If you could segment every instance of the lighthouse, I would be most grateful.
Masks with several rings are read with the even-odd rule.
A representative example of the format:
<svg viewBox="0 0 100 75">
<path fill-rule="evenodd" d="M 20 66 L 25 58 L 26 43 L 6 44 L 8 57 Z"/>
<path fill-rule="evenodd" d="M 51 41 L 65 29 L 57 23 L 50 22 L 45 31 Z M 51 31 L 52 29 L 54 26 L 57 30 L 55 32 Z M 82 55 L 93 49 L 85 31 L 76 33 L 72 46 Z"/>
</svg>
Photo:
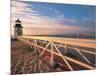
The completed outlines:
<svg viewBox="0 0 100 75">
<path fill-rule="evenodd" d="M 18 36 L 22 36 L 23 34 L 23 32 L 22 28 L 23 28 L 21 24 L 21 20 L 20 22 L 19 18 L 15 21 L 14 32 L 14 37 L 16 40 Z"/>
</svg>

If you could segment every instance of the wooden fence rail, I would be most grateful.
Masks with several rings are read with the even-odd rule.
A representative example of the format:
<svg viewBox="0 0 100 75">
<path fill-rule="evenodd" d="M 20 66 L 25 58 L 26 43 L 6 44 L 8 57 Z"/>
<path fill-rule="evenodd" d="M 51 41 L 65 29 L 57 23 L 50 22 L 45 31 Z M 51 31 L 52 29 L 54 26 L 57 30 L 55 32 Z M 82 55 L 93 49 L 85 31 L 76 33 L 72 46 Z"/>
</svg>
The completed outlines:
<svg viewBox="0 0 100 75">
<path fill-rule="evenodd" d="M 31 45 L 32 47 L 33 45 L 36 52 L 38 49 L 39 54 L 42 55 L 46 52 L 46 51 L 50 53 L 50 63 L 53 67 L 54 65 L 55 54 L 57 57 L 58 55 L 58 60 L 59 58 L 60 57 L 65 64 L 65 67 L 66 65 L 68 69 L 72 71 L 75 70 L 74 67 L 69 63 L 71 62 L 75 64 L 85 68 L 91 70 L 95 69 L 95 63 L 91 62 L 85 55 L 85 54 L 89 54 L 95 57 L 96 53 L 95 52 L 96 47 L 95 49 L 96 44 L 95 46 L 96 43 L 95 40 L 85 39 L 80 39 L 64 38 L 49 37 L 45 37 L 39 36 L 41 37 L 37 36 L 19 36 L 18 39 L 23 42 Z M 70 56 L 64 54 L 68 53 L 68 48 L 77 53 L 80 57 L 77 58 L 80 58 L 81 60 L 76 59 L 74 57 L 70 57 Z M 62 47 L 64 51 L 64 53 L 61 52 L 62 48 L 61 50 Z M 84 48 L 87 50 L 82 49 Z M 80 61 L 83 60 L 85 61 Z M 41 50 L 42 48 L 42 52 Z M 95 59 L 94 60 L 95 62 Z M 60 64 L 60 61 L 59 62 Z"/>
</svg>

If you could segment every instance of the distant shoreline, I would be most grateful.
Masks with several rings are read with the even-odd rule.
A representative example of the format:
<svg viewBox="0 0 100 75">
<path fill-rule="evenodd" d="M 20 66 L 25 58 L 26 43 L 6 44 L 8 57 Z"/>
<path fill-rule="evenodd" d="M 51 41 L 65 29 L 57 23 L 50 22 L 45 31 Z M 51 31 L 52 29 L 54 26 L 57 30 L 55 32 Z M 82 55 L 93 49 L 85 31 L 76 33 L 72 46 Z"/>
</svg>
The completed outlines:
<svg viewBox="0 0 100 75">
<path fill-rule="evenodd" d="M 96 36 L 67 36 L 55 35 L 23 35 L 26 36 L 42 36 L 53 37 L 66 38 L 73 38 L 86 39 L 96 39 Z M 13 36 L 10 37 L 13 38 Z"/>
<path fill-rule="evenodd" d="M 96 39 L 96 36 L 70 36 L 58 35 L 23 35 L 26 36 L 42 36 L 53 37 L 66 38 L 74 38 L 87 39 Z"/>
</svg>

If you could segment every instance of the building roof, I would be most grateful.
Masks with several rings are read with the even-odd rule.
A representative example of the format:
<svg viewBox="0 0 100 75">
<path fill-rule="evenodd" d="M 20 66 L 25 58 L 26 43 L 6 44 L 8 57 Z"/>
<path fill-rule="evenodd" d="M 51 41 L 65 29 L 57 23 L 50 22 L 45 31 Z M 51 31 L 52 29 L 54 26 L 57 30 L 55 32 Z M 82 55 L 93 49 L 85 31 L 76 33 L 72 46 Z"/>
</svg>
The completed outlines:
<svg viewBox="0 0 100 75">
<path fill-rule="evenodd" d="M 16 23 L 14 27 L 19 27 L 23 28 L 20 23 L 22 22 L 19 20 L 19 18 L 14 22 L 20 22 L 18 23 L 20 24 Z"/>
<path fill-rule="evenodd" d="M 20 22 L 19 18 L 14 22 L 18 22 L 21 23 L 21 20 Z"/>
</svg>

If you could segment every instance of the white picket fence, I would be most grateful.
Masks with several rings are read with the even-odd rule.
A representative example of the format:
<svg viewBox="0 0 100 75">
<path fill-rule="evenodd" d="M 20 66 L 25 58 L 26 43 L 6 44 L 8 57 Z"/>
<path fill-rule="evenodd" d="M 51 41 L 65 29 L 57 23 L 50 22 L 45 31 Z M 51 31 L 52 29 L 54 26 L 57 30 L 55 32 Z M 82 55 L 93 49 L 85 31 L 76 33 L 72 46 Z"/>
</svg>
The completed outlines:
<svg viewBox="0 0 100 75">
<path fill-rule="evenodd" d="M 85 55 L 85 54 L 89 54 L 95 57 L 96 55 L 95 48 L 96 50 L 96 42 L 95 40 L 87 39 L 78 39 L 74 38 L 76 39 L 69 38 L 65 38 L 51 37 L 35 36 L 19 36 L 18 38 L 19 40 L 32 46 L 34 46 L 35 51 L 38 51 L 40 55 L 42 55 L 46 52 L 44 51 L 48 51 L 50 54 L 50 63 L 53 67 L 54 63 L 54 55 L 55 55 L 61 58 L 65 64 L 69 69 L 70 70 L 72 71 L 75 70 L 71 64 L 69 63 L 71 62 L 77 65 L 81 65 L 80 66 L 85 68 L 91 70 L 95 69 L 95 64 L 88 59 Z M 68 48 L 72 50 L 72 52 L 74 51 L 81 57 L 78 57 L 82 60 L 78 60 L 73 57 L 72 57 L 65 55 L 68 51 Z M 60 48 L 64 48 L 62 49 L 64 50 L 62 54 L 61 50 L 63 50 Z M 40 49 L 42 49 L 42 53 L 41 51 Z M 90 59 L 92 59 L 91 56 Z M 85 61 L 80 61 L 83 60 Z M 85 50 L 86 49 L 88 50 Z M 94 60 L 95 62 L 95 59 Z M 60 64 L 60 61 L 59 62 Z"/>
</svg>

